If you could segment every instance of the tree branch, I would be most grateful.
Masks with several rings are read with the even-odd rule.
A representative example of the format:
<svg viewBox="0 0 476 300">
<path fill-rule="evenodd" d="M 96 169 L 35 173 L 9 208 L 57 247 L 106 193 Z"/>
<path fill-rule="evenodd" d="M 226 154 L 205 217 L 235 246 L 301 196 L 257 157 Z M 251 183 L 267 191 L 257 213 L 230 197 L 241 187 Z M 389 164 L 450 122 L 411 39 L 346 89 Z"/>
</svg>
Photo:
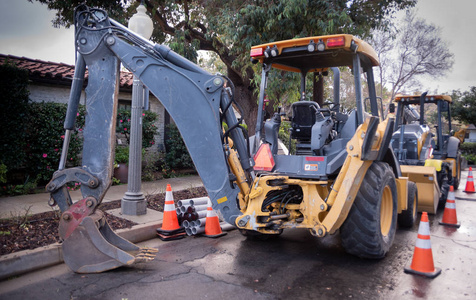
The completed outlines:
<svg viewBox="0 0 476 300">
<path fill-rule="evenodd" d="M 188 1 L 184 1 L 185 20 L 180 22 L 173 27 L 168 24 L 164 8 L 155 1 L 145 1 L 148 12 L 152 15 L 154 20 L 158 23 L 162 31 L 167 34 L 174 36 L 177 28 L 187 29 L 188 34 L 185 35 L 186 41 L 191 42 L 198 39 L 199 43 L 199 49 L 202 50 L 212 51 L 218 54 L 218 55 L 227 67 L 228 71 L 236 74 L 235 78 L 242 82 L 244 81 L 239 70 L 235 70 L 232 66 L 233 61 L 236 59 L 236 56 L 230 54 L 230 50 L 221 41 L 216 38 L 207 38 L 206 34 L 207 30 L 205 25 L 199 22 L 194 25 L 201 30 L 200 31 L 192 27 L 189 22 L 189 13 Z M 156 10 L 154 14 L 154 9 Z"/>
</svg>

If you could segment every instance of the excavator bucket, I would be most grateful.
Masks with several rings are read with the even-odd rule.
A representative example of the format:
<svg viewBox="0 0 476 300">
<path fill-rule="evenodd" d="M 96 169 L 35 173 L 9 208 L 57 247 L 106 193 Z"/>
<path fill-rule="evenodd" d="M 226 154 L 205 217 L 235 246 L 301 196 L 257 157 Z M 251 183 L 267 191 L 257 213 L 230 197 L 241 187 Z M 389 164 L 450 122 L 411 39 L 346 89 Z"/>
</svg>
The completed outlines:
<svg viewBox="0 0 476 300">
<path fill-rule="evenodd" d="M 72 230 L 65 239 L 62 245 L 63 257 L 66 264 L 76 273 L 98 273 L 139 262 L 153 260 L 158 250 L 153 248 L 142 248 L 115 234 L 107 222 L 102 211 L 97 210 L 92 214 L 87 216 L 82 219 L 79 225 Z M 60 225 L 60 234 L 65 226 L 62 218 Z"/>
</svg>

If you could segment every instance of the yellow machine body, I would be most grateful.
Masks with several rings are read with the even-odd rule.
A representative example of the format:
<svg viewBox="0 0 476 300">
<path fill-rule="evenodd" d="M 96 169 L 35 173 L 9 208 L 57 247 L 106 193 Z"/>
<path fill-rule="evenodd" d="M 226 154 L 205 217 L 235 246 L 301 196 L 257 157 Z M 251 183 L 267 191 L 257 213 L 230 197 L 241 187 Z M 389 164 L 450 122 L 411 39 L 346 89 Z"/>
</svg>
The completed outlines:
<svg viewBox="0 0 476 300">
<path fill-rule="evenodd" d="M 237 218 L 236 223 L 240 229 L 256 231 L 267 234 L 279 234 L 282 229 L 289 228 L 308 228 L 314 236 L 322 237 L 328 234 L 334 234 L 345 221 L 365 175 L 373 161 L 361 159 L 363 142 L 369 125 L 369 117 L 357 130 L 357 131 L 346 147 L 348 154 L 339 174 L 335 180 L 318 181 L 302 179 L 293 179 L 286 176 L 272 175 L 257 176 L 252 185 L 248 195 L 242 194 L 238 197 L 246 203 L 242 207 L 243 215 Z M 270 211 L 263 211 L 262 204 L 269 192 L 293 185 L 301 187 L 303 194 L 303 201 L 299 204 L 285 204 L 273 203 Z M 397 211 L 407 210 L 407 184 L 409 177 L 396 178 L 397 186 Z M 388 121 L 388 119 L 379 124 L 372 141 L 371 151 L 379 151 Z M 235 174 L 237 178 L 241 178 L 240 174 Z"/>
<path fill-rule="evenodd" d="M 436 168 L 433 166 L 421 166 L 405 165 L 401 165 L 401 169 L 402 175 L 408 177 L 408 180 L 415 182 L 417 184 L 418 192 L 418 211 L 420 212 L 425 211 L 432 214 L 435 214 L 438 206 L 440 191 L 437 180 Z"/>
</svg>

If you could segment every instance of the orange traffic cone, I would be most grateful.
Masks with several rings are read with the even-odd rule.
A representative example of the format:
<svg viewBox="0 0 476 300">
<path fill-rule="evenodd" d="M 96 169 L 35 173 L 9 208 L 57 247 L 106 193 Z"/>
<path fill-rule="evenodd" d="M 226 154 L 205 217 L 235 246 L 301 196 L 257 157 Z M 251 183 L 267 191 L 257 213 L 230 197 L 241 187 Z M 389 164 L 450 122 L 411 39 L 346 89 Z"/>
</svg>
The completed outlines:
<svg viewBox="0 0 476 300">
<path fill-rule="evenodd" d="M 213 210 L 211 201 L 209 199 L 208 201 L 207 214 L 206 218 L 205 227 L 205 231 L 204 236 L 215 238 L 220 237 L 227 234 L 227 233 L 222 232 L 219 221 L 219 219 L 215 211 Z"/>
<path fill-rule="evenodd" d="M 157 233 L 160 239 L 164 240 L 174 240 L 179 239 L 185 237 L 185 229 L 179 225 L 175 206 L 172 191 L 170 184 L 167 184 L 166 192 L 164 209 L 162 227 L 159 229 L 157 229 Z"/>
<path fill-rule="evenodd" d="M 409 273 L 426 276 L 426 277 L 433 278 L 437 276 L 441 273 L 441 268 L 434 268 L 433 257 L 431 248 L 430 235 L 430 229 L 427 212 L 422 212 L 418 233 L 417 241 L 415 246 L 414 253 L 411 265 L 404 268 L 405 273 Z"/>
<path fill-rule="evenodd" d="M 442 220 L 438 224 L 444 225 L 451 226 L 459 228 L 460 224 L 457 219 L 455 200 L 454 190 L 453 186 L 450 186 L 450 191 L 449 191 Z"/>
<path fill-rule="evenodd" d="M 472 171 L 472 167 L 469 168 L 469 172 L 468 174 L 466 186 L 464 192 L 469 193 L 475 193 L 475 188 L 474 184 Z"/>
</svg>

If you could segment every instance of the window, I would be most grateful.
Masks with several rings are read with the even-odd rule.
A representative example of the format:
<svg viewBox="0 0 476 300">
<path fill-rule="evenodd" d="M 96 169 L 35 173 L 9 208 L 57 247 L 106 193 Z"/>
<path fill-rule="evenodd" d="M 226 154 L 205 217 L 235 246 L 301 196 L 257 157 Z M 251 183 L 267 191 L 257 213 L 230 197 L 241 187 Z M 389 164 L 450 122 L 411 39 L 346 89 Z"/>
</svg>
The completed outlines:
<svg viewBox="0 0 476 300">
<path fill-rule="evenodd" d="M 129 100 L 123 100 L 119 99 L 118 104 L 118 109 L 125 109 L 130 111 L 131 109 L 131 101 Z"/>
</svg>

